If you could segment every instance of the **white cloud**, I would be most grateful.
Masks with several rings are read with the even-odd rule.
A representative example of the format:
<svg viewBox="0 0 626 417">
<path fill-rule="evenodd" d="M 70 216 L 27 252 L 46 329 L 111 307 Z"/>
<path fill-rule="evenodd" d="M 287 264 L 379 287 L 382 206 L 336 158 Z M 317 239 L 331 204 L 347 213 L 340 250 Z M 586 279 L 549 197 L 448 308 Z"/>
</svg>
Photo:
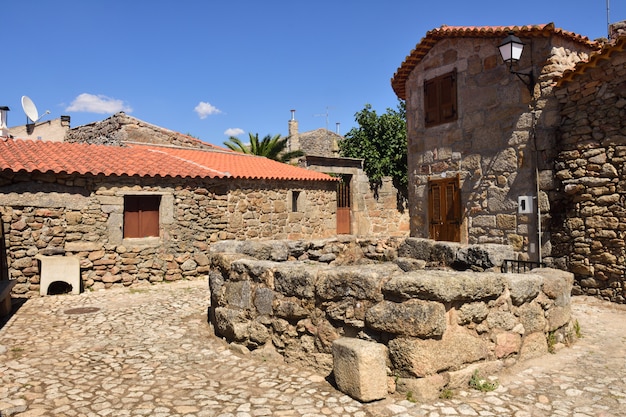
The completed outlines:
<svg viewBox="0 0 626 417">
<path fill-rule="evenodd" d="M 228 128 L 224 133 L 224 135 L 229 136 L 238 136 L 244 133 L 245 133 L 243 129 L 237 128 Z"/>
<path fill-rule="evenodd" d="M 201 119 L 205 119 L 207 116 L 222 113 L 219 109 L 207 102 L 200 102 L 194 109 L 194 110 L 198 115 Z"/>
<path fill-rule="evenodd" d="M 115 113 L 121 111 L 128 112 L 128 113 L 132 112 L 132 108 L 124 103 L 122 100 L 115 99 L 102 95 L 96 95 L 85 93 L 78 95 L 66 109 L 65 111 L 84 112 L 104 114 L 109 113 Z"/>
</svg>

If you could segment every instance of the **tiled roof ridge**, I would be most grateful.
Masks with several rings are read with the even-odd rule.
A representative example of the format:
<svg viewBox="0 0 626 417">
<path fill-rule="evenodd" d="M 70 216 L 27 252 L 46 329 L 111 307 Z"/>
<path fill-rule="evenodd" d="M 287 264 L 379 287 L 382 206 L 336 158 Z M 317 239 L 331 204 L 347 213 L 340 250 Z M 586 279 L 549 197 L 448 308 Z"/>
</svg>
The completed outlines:
<svg viewBox="0 0 626 417">
<path fill-rule="evenodd" d="M 212 147 L 205 147 L 197 148 L 181 145 L 172 144 L 164 143 L 152 143 L 132 141 L 124 141 L 122 145 L 133 146 L 158 147 L 175 149 L 188 150 L 193 150 L 210 152 L 225 153 L 230 154 L 234 153 L 243 154 L 229 149 L 220 147 L 215 145 L 207 144 Z M 102 145 L 105 146 L 111 146 L 109 145 Z"/>
<path fill-rule="evenodd" d="M 624 51 L 626 48 L 626 36 L 621 36 L 615 40 L 604 44 L 600 50 L 591 53 L 588 59 L 577 63 L 574 68 L 566 70 L 557 82 L 557 87 L 565 84 L 571 81 L 576 75 L 585 73 L 588 69 L 596 67 L 601 61 L 610 59 L 614 53 Z"/>
<path fill-rule="evenodd" d="M 157 149 L 150 149 L 149 147 L 148 151 L 151 152 L 160 153 L 169 157 L 177 159 L 181 161 L 189 164 L 194 165 L 200 168 L 224 177 L 229 177 L 232 175 L 227 172 L 222 172 L 211 168 L 207 166 L 185 158 L 180 157 L 176 155 L 172 155 Z"/>
<path fill-rule="evenodd" d="M 175 147 L 149 144 L 115 146 L 111 145 L 85 143 L 55 142 L 29 139 L 0 138 L 0 171 L 90 175 L 186 178 L 224 178 L 314 181 L 335 181 L 332 177 L 322 173 L 282 163 L 262 157 L 235 152 L 225 152 L 208 148 Z"/>
<path fill-rule="evenodd" d="M 545 24 L 500 26 L 452 26 L 444 25 L 429 31 L 425 35 L 411 52 L 405 59 L 395 73 L 391 80 L 392 87 L 397 96 L 401 99 L 406 99 L 405 83 L 410 73 L 439 40 L 446 38 L 459 37 L 482 37 L 486 38 L 499 37 L 504 37 L 510 32 L 514 32 L 517 36 L 528 37 L 540 37 L 555 34 L 590 47 L 597 47 L 598 43 L 590 40 L 586 37 L 560 28 L 556 28 L 553 22 Z"/>
</svg>

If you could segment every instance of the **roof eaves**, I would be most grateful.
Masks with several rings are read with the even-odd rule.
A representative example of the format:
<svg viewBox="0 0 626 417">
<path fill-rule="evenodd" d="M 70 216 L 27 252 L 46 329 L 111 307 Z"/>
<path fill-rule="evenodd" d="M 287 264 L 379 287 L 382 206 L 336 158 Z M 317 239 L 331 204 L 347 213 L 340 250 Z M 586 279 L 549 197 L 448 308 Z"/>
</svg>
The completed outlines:
<svg viewBox="0 0 626 417">
<path fill-rule="evenodd" d="M 567 38 L 575 42 L 591 47 L 597 47 L 598 43 L 590 40 L 584 36 L 555 27 L 553 22 L 548 24 L 516 26 L 452 26 L 442 25 L 441 27 L 430 30 L 426 34 L 406 58 L 395 73 L 391 80 L 392 87 L 399 99 L 406 100 L 406 89 L 405 85 L 409 75 L 413 70 L 432 48 L 436 43 L 445 38 L 474 37 L 492 38 L 497 37 L 502 37 L 511 32 L 519 36 L 530 37 L 547 37 L 554 34 Z"/>
<path fill-rule="evenodd" d="M 559 87 L 573 80 L 577 75 L 586 73 L 586 71 L 599 65 L 602 61 L 609 60 L 615 53 L 624 51 L 626 48 L 626 36 L 618 38 L 615 42 L 608 43 L 603 46 L 602 49 L 591 54 L 587 60 L 579 62 L 573 69 L 566 70 L 558 80 L 555 86 Z"/>
</svg>

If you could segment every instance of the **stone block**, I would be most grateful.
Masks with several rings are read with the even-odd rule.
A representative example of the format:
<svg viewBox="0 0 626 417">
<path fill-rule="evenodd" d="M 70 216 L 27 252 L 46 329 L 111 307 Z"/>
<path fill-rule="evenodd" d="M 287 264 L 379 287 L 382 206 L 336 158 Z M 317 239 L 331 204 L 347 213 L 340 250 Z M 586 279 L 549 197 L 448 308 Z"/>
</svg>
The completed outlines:
<svg viewBox="0 0 626 417">
<path fill-rule="evenodd" d="M 353 338 L 339 338 L 333 342 L 332 347 L 334 377 L 338 387 L 342 392 L 361 402 L 368 402 L 382 399 L 386 397 L 388 391 L 387 386 L 386 360 L 388 351 L 384 345 Z"/>
<path fill-rule="evenodd" d="M 520 360 L 526 360 L 542 356 L 548 354 L 548 346 L 546 336 L 543 332 L 537 332 L 526 335 L 523 339 L 522 344 L 519 355 Z"/>
<path fill-rule="evenodd" d="M 399 337 L 390 341 L 388 345 L 390 357 L 393 367 L 404 375 L 418 377 L 423 377 L 447 370 L 457 370 L 469 364 L 480 361 L 488 357 L 490 349 L 487 342 L 458 327 L 445 332 L 441 339 L 425 339 Z"/>
<path fill-rule="evenodd" d="M 517 306 L 530 301 L 538 295 L 541 288 L 542 278 L 536 275 L 524 274 L 518 274 L 511 273 L 507 274 L 504 274 L 509 290 L 512 303 Z"/>
<path fill-rule="evenodd" d="M 442 391 L 450 382 L 450 378 L 448 373 L 443 373 L 421 378 L 399 378 L 397 382 L 397 391 L 401 393 L 411 393 L 411 398 L 416 401 L 425 402 L 430 402 L 438 399 Z"/>
<path fill-rule="evenodd" d="M 402 303 L 397 303 L 389 301 L 384 301 L 376 305 L 367 311 L 366 316 L 366 322 L 367 326 L 375 330 L 395 334 L 418 337 L 425 337 L 429 338 L 442 336 L 446 328 L 446 315 L 445 308 L 442 303 L 419 300 L 409 300 Z"/>
<path fill-rule="evenodd" d="M 428 271 L 415 271 L 393 277 L 383 286 L 383 291 L 388 298 L 404 299 L 418 298 L 443 302 L 462 301 L 478 301 L 498 298 L 505 289 L 505 282 L 501 274 L 491 273 L 458 272 L 436 271 Z"/>
<path fill-rule="evenodd" d="M 349 297 L 360 300 L 382 301 L 382 295 L 380 291 L 382 283 L 395 273 L 401 271 L 396 265 L 391 264 L 389 265 L 370 265 L 366 268 L 359 266 L 344 266 L 320 270 L 318 276 L 316 287 L 317 296 L 323 300 L 338 300 Z"/>
</svg>

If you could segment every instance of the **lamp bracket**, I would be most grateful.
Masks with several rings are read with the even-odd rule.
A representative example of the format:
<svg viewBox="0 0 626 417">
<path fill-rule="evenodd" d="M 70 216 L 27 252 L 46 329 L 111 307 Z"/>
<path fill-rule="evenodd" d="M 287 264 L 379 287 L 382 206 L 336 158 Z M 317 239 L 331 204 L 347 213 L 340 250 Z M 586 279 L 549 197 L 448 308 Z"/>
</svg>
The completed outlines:
<svg viewBox="0 0 626 417">
<path fill-rule="evenodd" d="M 527 86 L 532 96 L 534 91 L 534 87 L 536 83 L 533 72 L 526 73 L 515 71 L 513 71 L 510 66 L 509 69 L 510 73 L 514 74 Z M 528 78 L 523 78 L 523 77 L 527 77 Z"/>
</svg>

